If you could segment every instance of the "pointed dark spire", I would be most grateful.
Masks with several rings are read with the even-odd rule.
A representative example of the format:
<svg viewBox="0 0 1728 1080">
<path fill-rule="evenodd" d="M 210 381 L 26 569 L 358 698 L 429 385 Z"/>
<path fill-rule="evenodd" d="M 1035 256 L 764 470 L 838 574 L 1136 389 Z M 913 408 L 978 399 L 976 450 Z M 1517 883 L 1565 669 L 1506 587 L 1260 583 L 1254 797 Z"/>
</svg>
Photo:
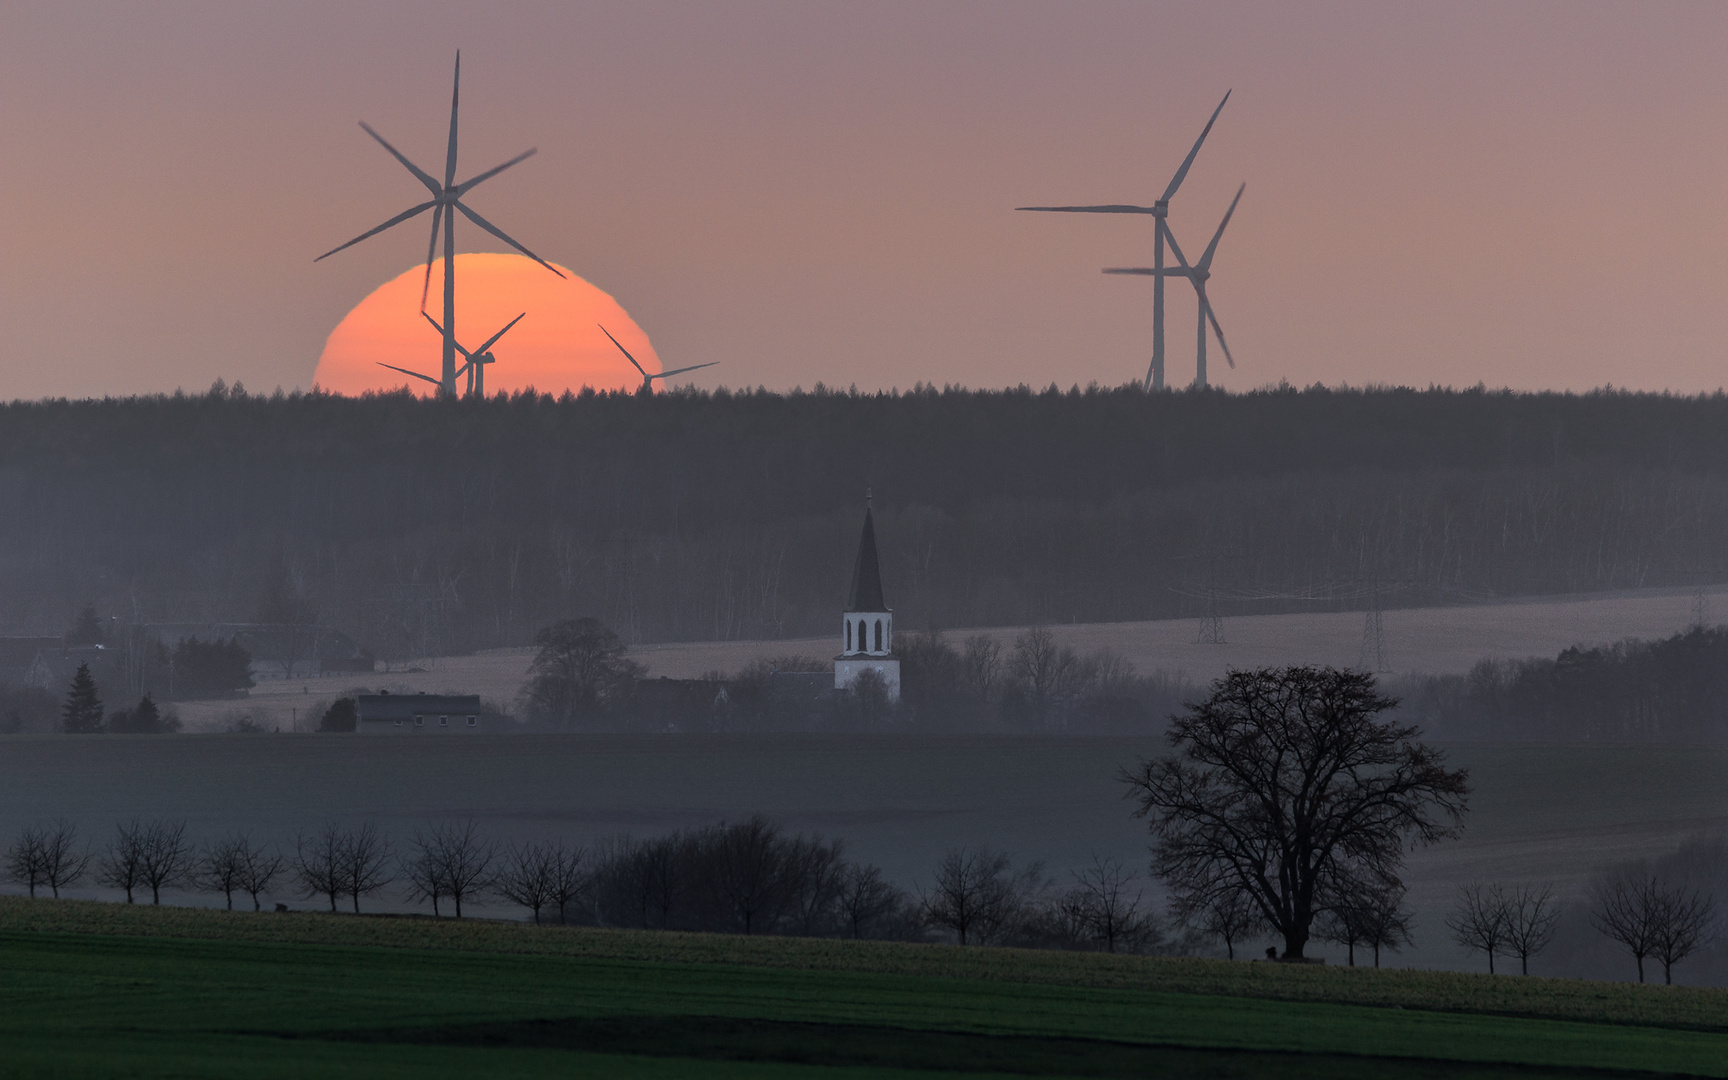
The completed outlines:
<svg viewBox="0 0 1728 1080">
<path fill-rule="evenodd" d="M 860 545 L 855 566 L 847 612 L 883 612 L 888 610 L 883 594 L 873 520 L 873 515 L 868 498 Z"/>
</svg>

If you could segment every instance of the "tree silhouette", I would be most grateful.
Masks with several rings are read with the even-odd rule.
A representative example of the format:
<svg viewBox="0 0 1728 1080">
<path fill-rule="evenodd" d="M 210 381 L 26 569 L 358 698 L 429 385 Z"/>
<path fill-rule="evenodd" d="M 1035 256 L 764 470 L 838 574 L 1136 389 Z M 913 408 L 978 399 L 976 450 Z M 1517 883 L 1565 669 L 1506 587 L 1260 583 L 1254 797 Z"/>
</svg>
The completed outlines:
<svg viewBox="0 0 1728 1080">
<path fill-rule="evenodd" d="M 1466 807 L 1466 773 L 1445 769 L 1441 753 L 1417 741 L 1417 729 L 1378 719 L 1397 702 L 1378 693 L 1372 674 L 1328 668 L 1292 667 L 1233 672 L 1214 682 L 1211 696 L 1174 719 L 1168 738 L 1178 753 L 1122 774 L 1153 834 L 1154 871 L 1170 886 L 1176 911 L 1202 911 L 1218 896 L 1239 891 L 1252 901 L 1264 923 L 1284 939 L 1286 959 L 1302 958 L 1314 921 L 1331 899 L 1356 888 L 1396 889 L 1406 845 L 1458 835 Z"/>
<path fill-rule="evenodd" d="M 65 732 L 76 734 L 99 733 L 103 731 L 103 708 L 95 681 L 91 675 L 87 663 L 80 663 L 71 682 L 62 710 L 62 727 Z"/>
</svg>

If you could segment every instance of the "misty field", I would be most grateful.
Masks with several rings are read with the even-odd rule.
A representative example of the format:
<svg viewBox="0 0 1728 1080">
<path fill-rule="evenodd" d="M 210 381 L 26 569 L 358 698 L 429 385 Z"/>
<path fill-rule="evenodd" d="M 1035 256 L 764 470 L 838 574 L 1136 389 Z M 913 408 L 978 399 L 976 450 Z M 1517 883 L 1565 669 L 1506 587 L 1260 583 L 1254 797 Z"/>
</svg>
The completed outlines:
<svg viewBox="0 0 1728 1080">
<path fill-rule="evenodd" d="M 1434 674 L 1463 673 L 1482 658 L 1550 657 L 1575 644 L 1607 644 L 1630 637 L 1659 639 L 1685 628 L 1694 616 L 1695 590 L 1652 589 L 1454 606 L 1386 610 L 1383 615 L 1385 663 L 1392 672 Z M 1202 683 L 1235 668 L 1307 663 L 1355 666 L 1360 662 L 1364 617 L 1359 611 L 1229 617 L 1226 609 L 1224 644 L 1200 644 L 1195 619 L 1058 625 L 1050 627 L 1058 642 L 1086 654 L 1108 648 L 1126 657 L 1142 675 L 1161 671 Z M 419 660 L 402 670 L 365 676 L 346 675 L 262 680 L 246 701 L 181 703 L 177 707 L 190 730 L 220 730 L 241 717 L 284 731 L 312 729 L 327 702 L 355 688 L 472 693 L 509 708 L 525 679 L 534 650 L 515 648 Z M 714 671 L 733 673 L 755 660 L 790 655 L 830 658 L 839 646 L 834 637 L 764 641 L 701 641 L 638 646 L 629 654 L 655 676 L 690 679 Z M 948 630 L 951 639 L 985 632 L 1009 647 L 1021 627 Z M 1728 617 L 1728 591 L 1715 586 L 1705 594 L 1708 608 Z"/>
<path fill-rule="evenodd" d="M 1009 851 L 1018 861 L 1041 859 L 1061 878 L 1101 854 L 1142 865 L 1146 835 L 1115 779 L 1120 769 L 1164 748 L 1157 739 L 816 735 L 730 736 L 516 736 L 425 739 L 286 734 L 164 737 L 15 736 L 0 740 L 0 836 L 35 821 L 66 817 L 92 838 L 105 839 L 116 821 L 136 815 L 183 818 L 195 838 L 208 839 L 240 827 L 281 845 L 326 820 L 373 823 L 400 840 L 425 823 L 471 816 L 488 835 L 504 840 L 562 838 L 585 844 L 626 830 L 640 836 L 762 812 L 790 828 L 845 838 L 849 857 L 879 864 L 890 879 L 909 889 L 927 880 L 933 863 L 952 846 L 983 843 Z M 1417 911 L 1416 946 L 1388 963 L 1476 970 L 1483 962 L 1449 944 L 1441 920 L 1459 885 L 1480 880 L 1552 880 L 1567 899 L 1578 899 L 1590 874 L 1604 862 L 1670 853 L 1686 838 L 1728 828 L 1728 749 L 1462 746 L 1450 747 L 1449 758 L 1472 771 L 1472 808 L 1463 840 L 1415 852 L 1410 861 L 1411 902 Z M 1534 967 L 1544 973 L 1631 978 L 1631 963 L 1586 934 L 1579 915 L 1574 930 Z M 1677 980 L 1718 982 L 1726 973 L 1714 951 L 1677 968 Z M 412 910 L 399 898 L 368 900 L 371 910 Z M 168 902 L 208 905 L 211 897 L 175 893 Z M 286 888 L 273 899 L 304 907 L 304 899 Z M 108 896 L 87 883 L 71 895 Z M 493 907 L 491 915 L 519 918 L 515 909 Z"/>
<path fill-rule="evenodd" d="M 69 902 L 0 900 L 0 1076 L 530 1076 L 534 1075 L 911 1076 L 944 1073 L 1089 1076 L 1340 1077 L 1728 1075 L 1728 1002 L 1721 991 L 1606 986 L 1564 981 L 903 945 L 548 928 L 443 921 L 160 910 Z"/>
</svg>

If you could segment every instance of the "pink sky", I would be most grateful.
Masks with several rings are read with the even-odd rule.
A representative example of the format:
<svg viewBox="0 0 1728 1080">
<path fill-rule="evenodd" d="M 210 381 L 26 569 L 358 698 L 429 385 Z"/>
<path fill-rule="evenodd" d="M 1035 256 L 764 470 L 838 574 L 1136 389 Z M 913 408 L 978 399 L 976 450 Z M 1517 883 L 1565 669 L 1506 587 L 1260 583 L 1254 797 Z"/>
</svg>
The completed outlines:
<svg viewBox="0 0 1728 1080">
<path fill-rule="evenodd" d="M 8 396 L 95 395 L 206 387 L 217 376 L 257 389 L 307 387 L 327 335 L 354 305 L 425 251 L 422 227 L 407 225 L 314 266 L 312 257 L 418 201 L 418 185 L 355 126 L 364 118 L 429 169 L 441 158 L 453 53 L 464 49 L 463 176 L 537 145 L 541 154 L 473 193 L 471 205 L 524 242 L 615 296 L 647 333 L 667 367 L 720 361 L 693 376 L 698 385 L 1112 384 L 1143 375 L 1151 344 L 1147 282 L 1100 276 L 1098 268 L 1149 261 L 1149 220 L 1012 213 L 1023 203 L 1148 202 L 1160 191 L 1225 88 L 1235 93 L 1172 208 L 1185 249 L 1201 249 L 1239 181 L 1249 187 L 1217 257 L 1210 288 L 1240 368 L 1211 351 L 1213 382 L 1240 390 L 1279 381 L 1713 390 L 1727 383 L 1728 6 L 1716 4 L 769 4 L 49 4 L 9 10 L 0 44 L 0 317 L 11 358 Z M 1192 377 L 1193 299 L 1173 288 L 1168 345 L 1171 382 Z M 464 250 L 499 250 L 465 221 L 457 231 Z"/>
</svg>

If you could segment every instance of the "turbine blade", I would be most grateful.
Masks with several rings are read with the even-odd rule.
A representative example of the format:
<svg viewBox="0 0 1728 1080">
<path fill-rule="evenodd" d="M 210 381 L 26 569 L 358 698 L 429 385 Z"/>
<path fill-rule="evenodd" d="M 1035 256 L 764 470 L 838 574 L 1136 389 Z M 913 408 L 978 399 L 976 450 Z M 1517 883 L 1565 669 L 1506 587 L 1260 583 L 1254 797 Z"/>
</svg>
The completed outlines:
<svg viewBox="0 0 1728 1080">
<path fill-rule="evenodd" d="M 716 366 L 719 362 L 709 362 L 705 363 L 668 371 L 664 371 L 649 378 L 659 378 L 664 379 L 668 377 L 711 366 Z"/>
<path fill-rule="evenodd" d="M 442 337 L 444 333 L 442 326 L 427 312 L 421 311 L 423 316 L 439 334 Z M 452 343 L 455 349 L 459 352 L 466 358 L 472 359 L 472 355 L 457 342 L 453 340 Z"/>
<path fill-rule="evenodd" d="M 526 312 L 519 315 L 485 342 L 475 353 L 482 355 L 487 354 L 491 347 L 511 328 L 525 316 Z"/>
<path fill-rule="evenodd" d="M 429 294 L 430 274 L 435 256 L 439 229 L 444 211 L 443 203 L 439 203 L 435 208 L 433 218 L 424 278 L 422 298 L 420 308 L 424 315 Z"/>
<path fill-rule="evenodd" d="M 1163 221 L 1160 225 L 1173 253 L 1177 259 L 1180 270 L 1192 280 L 1194 276 L 1192 267 L 1185 258 L 1167 222 Z"/>
<path fill-rule="evenodd" d="M 1121 204 L 1110 204 L 1108 205 L 1078 206 L 1031 206 L 1014 208 L 1018 211 L 1053 212 L 1154 214 L 1153 208 Z"/>
<path fill-rule="evenodd" d="M 319 261 L 413 217 L 436 205 L 434 201 L 429 201 L 397 215 L 380 225 L 317 257 L 314 261 Z"/>
<path fill-rule="evenodd" d="M 1225 354 L 1229 367 L 1235 368 L 1233 357 L 1225 340 L 1223 332 L 1204 290 L 1204 286 L 1197 282 L 1196 287 L 1199 293 L 1199 298 L 1213 329 L 1219 343 Z"/>
<path fill-rule="evenodd" d="M 385 367 L 436 385 L 441 385 L 440 380 L 426 375 L 393 365 L 377 362 L 379 366 Z"/>
<path fill-rule="evenodd" d="M 626 357 L 645 379 L 652 379 L 653 377 L 648 374 L 628 351 L 601 324 L 600 329 Z"/>
<path fill-rule="evenodd" d="M 436 180 L 409 160 L 366 123 L 362 120 L 359 125 L 372 137 L 377 141 L 435 195 L 439 193 L 441 189 Z"/>
<path fill-rule="evenodd" d="M 462 203 L 458 201 L 451 204 L 473 222 L 562 278 L 566 276 L 555 268 Z"/>
<path fill-rule="evenodd" d="M 1209 269 L 1215 251 L 1241 197 L 1245 189 L 1245 182 L 1240 187 L 1211 241 L 1196 266 L 1198 270 L 1204 271 Z"/>
<path fill-rule="evenodd" d="M 1161 273 L 1165 276 L 1171 276 L 1172 271 L 1168 269 L 1161 271 L 1153 268 L 1137 267 L 1135 268 L 1104 268 L 1101 272 L 1107 275 L 1124 275 L 1157 276 Z M 1175 273 L 1182 273 L 1178 269 Z"/>
<path fill-rule="evenodd" d="M 1185 178 L 1203 143 L 1230 95 L 1228 91 L 1212 115 L 1193 147 L 1171 181 L 1160 201 L 1167 202 L 1172 198 Z"/>
<path fill-rule="evenodd" d="M 451 116 L 448 141 L 446 169 L 444 187 L 453 185 L 457 162 L 459 85 L 460 79 L 460 53 L 458 49 L 456 56 L 453 86 Z"/>
<path fill-rule="evenodd" d="M 527 159 L 537 153 L 537 148 L 532 148 L 500 165 L 479 174 L 467 181 L 457 186 L 457 197 L 463 195 L 482 182 Z"/>
</svg>

